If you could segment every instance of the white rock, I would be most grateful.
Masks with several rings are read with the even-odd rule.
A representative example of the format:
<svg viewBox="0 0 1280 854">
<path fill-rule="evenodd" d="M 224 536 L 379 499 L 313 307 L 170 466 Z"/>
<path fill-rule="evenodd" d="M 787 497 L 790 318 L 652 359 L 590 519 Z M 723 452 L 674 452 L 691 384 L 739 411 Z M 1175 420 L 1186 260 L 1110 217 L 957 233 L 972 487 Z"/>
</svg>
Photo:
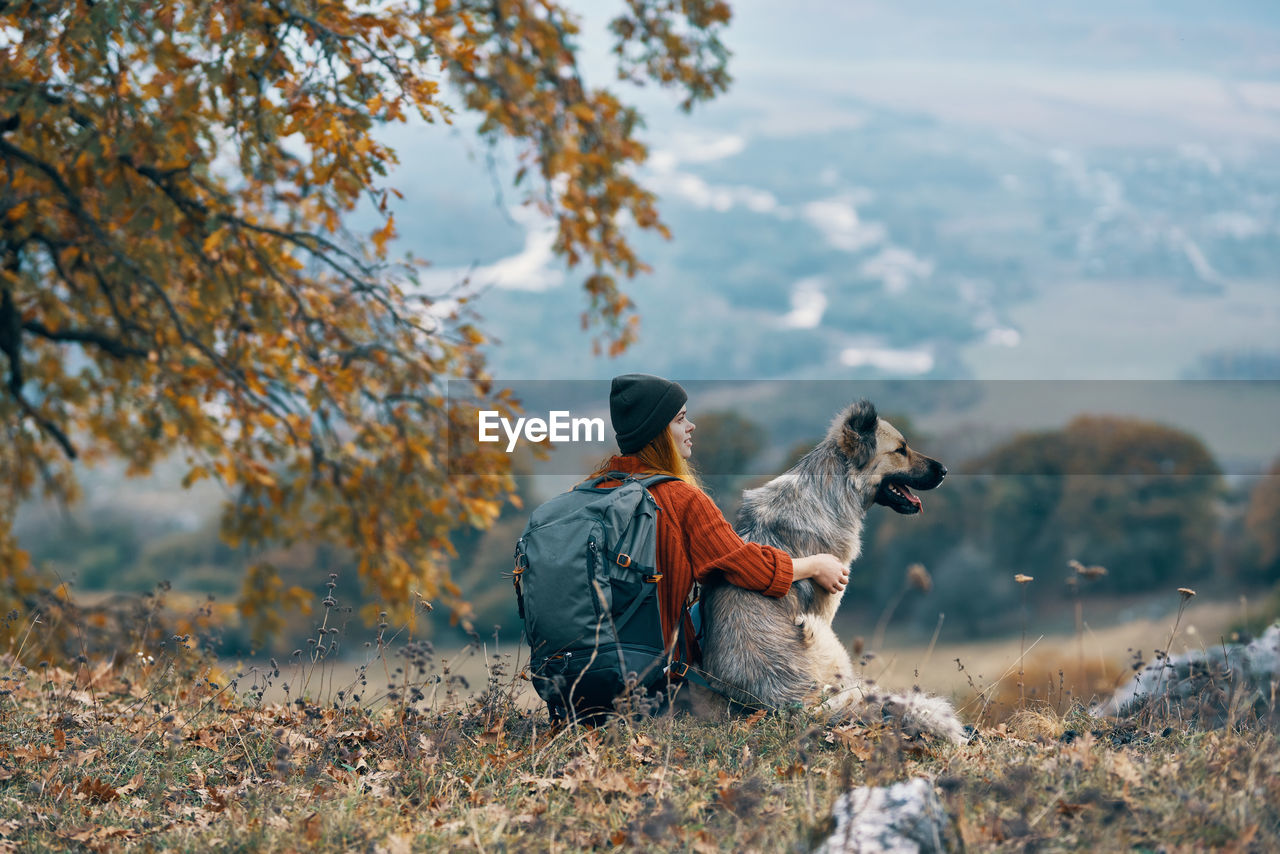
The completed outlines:
<svg viewBox="0 0 1280 854">
<path fill-rule="evenodd" d="M 1129 716 L 1149 708 L 1199 720 L 1205 724 L 1221 726 L 1232 718 L 1252 711 L 1262 713 L 1268 710 L 1280 678 L 1280 622 L 1276 622 L 1260 637 L 1247 644 L 1216 645 L 1204 650 L 1193 650 L 1165 660 L 1158 658 L 1145 665 L 1130 682 L 1118 689 L 1111 699 L 1094 709 L 1096 714 L 1111 716 Z"/>
<path fill-rule="evenodd" d="M 957 849 L 958 838 L 951 819 L 929 779 L 915 778 L 887 787 L 860 787 L 843 794 L 833 806 L 832 813 L 837 825 L 831 836 L 816 849 L 815 854 L 871 854 L 877 852 L 912 854 L 919 852 L 942 852 Z"/>
</svg>

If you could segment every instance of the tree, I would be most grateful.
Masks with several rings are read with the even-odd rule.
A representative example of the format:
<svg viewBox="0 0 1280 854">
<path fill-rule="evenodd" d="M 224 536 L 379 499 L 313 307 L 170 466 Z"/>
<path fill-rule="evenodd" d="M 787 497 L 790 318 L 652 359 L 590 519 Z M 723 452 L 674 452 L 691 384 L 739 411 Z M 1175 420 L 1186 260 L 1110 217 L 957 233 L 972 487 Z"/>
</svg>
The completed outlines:
<svg viewBox="0 0 1280 854">
<path fill-rule="evenodd" d="M 1111 572 L 1096 585 L 1100 591 L 1136 592 L 1149 590 L 1161 583 L 1183 584 L 1206 575 L 1212 567 L 1213 545 L 1218 523 L 1218 504 L 1223 488 L 1220 469 L 1205 445 L 1196 437 L 1184 431 L 1135 418 L 1084 416 L 1074 419 L 1059 435 L 1046 437 L 1040 471 L 1060 470 L 1060 494 L 1027 556 L 1035 561 L 1024 566 L 1059 566 L 1072 559 L 1108 567 Z M 1034 453 L 1035 439 L 1028 437 L 1026 449 Z"/>
<path fill-rule="evenodd" d="M 486 375 L 479 347 L 485 340 L 463 304 L 414 292 L 414 266 L 389 260 L 397 192 L 383 181 L 397 155 L 373 135 L 378 125 L 417 117 L 429 124 L 450 121 L 457 108 L 479 113 L 483 138 L 515 140 L 526 199 L 558 223 L 556 250 L 570 265 L 587 267 L 585 324 L 599 325 L 597 344 L 623 349 L 635 335 L 635 316 L 616 280 L 644 270 L 624 230 L 628 222 L 665 234 L 653 197 L 633 176 L 647 152 L 636 136 L 641 117 L 608 90 L 588 88 L 578 67 L 576 18 L 556 0 L 460 0 L 364 2 L 331 0 L 72 0 L 62 3 L 0 1 L 0 372 L 0 559 L 12 591 L 22 593 L 24 557 L 10 535 L 15 506 L 38 491 L 68 499 L 76 494 L 69 461 L 119 455 L 143 473 L 164 455 L 183 453 L 190 464 L 185 483 L 212 476 L 228 487 L 223 536 L 251 544 L 307 539 L 335 540 L 351 550 L 371 590 L 389 603 L 405 605 L 414 593 L 457 597 L 443 567 L 452 529 L 492 521 L 512 486 L 502 453 L 464 461 L 468 471 L 492 471 L 495 477 L 449 477 L 444 438 L 449 429 L 473 429 L 476 407 L 510 409 Z M 685 110 L 726 88 L 726 53 L 718 38 L 730 11 L 715 0 L 626 0 L 612 26 L 620 78 L 680 88 Z M 286 593 L 269 566 L 257 566 L 245 581 L 245 609 L 263 617 Z M 361 200 L 372 202 L 382 221 L 369 235 L 351 234 L 343 222 Z M 464 392 L 445 396 L 448 378 L 469 382 Z"/>
<path fill-rule="evenodd" d="M 1108 567 L 1108 574 L 1087 586 L 1089 591 L 1108 594 L 1146 592 L 1164 585 L 1175 587 L 1205 576 L 1212 568 L 1223 486 L 1219 467 L 1202 441 L 1188 432 L 1135 418 L 1081 415 L 1060 429 L 1020 434 L 975 459 L 956 463 L 943 488 L 925 496 L 927 511 L 923 516 L 903 517 L 881 511 L 868 513 L 863 553 L 853 570 L 856 584 L 860 567 L 899 567 L 922 561 L 933 574 L 937 594 L 917 611 L 918 625 L 926 631 L 934 626 L 939 608 L 969 632 L 990 631 L 998 621 L 979 618 L 998 611 L 994 597 L 1013 594 L 1017 572 L 1038 579 L 1026 592 L 1035 603 L 1067 596 L 1068 560 Z M 866 577 L 881 580 L 882 587 L 867 594 L 883 601 L 898 583 L 891 573 L 873 572 Z"/>
<path fill-rule="evenodd" d="M 1256 570 L 1256 576 L 1262 580 L 1273 581 L 1280 578 L 1280 460 L 1276 460 L 1251 492 L 1244 523 L 1248 547 L 1252 553 L 1252 562 Z"/>
</svg>

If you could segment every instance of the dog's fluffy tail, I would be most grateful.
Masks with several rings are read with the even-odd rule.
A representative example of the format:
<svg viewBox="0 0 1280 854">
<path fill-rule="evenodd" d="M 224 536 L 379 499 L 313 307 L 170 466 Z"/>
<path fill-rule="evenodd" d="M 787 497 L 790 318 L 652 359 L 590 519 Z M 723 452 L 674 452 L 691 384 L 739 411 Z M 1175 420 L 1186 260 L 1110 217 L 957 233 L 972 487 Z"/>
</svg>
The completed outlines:
<svg viewBox="0 0 1280 854">
<path fill-rule="evenodd" d="M 865 686 L 854 686 L 830 695 L 818 707 L 818 711 L 828 714 L 831 723 L 849 723 L 854 721 L 891 723 L 910 736 L 926 735 L 947 740 L 957 744 L 967 743 L 969 735 L 948 700 L 916 691 L 906 694 L 874 692 Z"/>
</svg>

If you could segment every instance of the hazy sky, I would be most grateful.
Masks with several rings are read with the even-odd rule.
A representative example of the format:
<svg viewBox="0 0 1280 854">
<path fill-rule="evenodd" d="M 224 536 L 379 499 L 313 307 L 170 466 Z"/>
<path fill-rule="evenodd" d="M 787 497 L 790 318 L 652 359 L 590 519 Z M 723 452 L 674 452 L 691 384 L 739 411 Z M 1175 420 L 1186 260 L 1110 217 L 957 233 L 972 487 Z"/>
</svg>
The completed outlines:
<svg viewBox="0 0 1280 854">
<path fill-rule="evenodd" d="M 1001 2 L 866 2 L 738 0 L 726 41 L 735 54 L 731 67 L 736 81 L 729 93 L 696 113 L 701 126 L 734 123 L 741 129 L 801 132 L 858 122 L 852 98 L 925 113 L 947 120 L 1046 136 L 1086 144 L 1158 144 L 1175 136 L 1181 141 L 1243 142 L 1280 140 L 1280 4 L 1259 2 L 1079 2 L 1064 4 Z M 608 79 L 604 17 L 583 20 L 587 67 L 594 79 Z M 638 94 L 653 126 L 679 126 L 659 98 Z"/>
</svg>

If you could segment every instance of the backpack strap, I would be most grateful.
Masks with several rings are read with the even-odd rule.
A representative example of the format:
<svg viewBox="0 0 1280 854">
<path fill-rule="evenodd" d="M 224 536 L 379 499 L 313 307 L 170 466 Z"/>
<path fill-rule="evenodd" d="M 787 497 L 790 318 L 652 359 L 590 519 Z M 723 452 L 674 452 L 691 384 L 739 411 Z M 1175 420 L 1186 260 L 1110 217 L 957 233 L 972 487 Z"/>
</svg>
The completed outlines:
<svg viewBox="0 0 1280 854">
<path fill-rule="evenodd" d="M 578 484 L 573 488 L 576 490 L 592 490 L 601 489 L 600 484 L 606 481 L 618 481 L 622 483 L 629 481 L 635 481 L 644 483 L 630 473 L 610 470 L 590 480 Z"/>
<path fill-rule="evenodd" d="M 708 672 L 682 661 L 676 661 L 671 664 L 669 673 L 681 679 L 694 683 L 726 700 L 731 713 L 738 714 L 758 711 L 762 708 L 770 708 L 762 706 L 758 707 L 744 704 L 731 697 L 722 686 L 726 684 Z"/>
<path fill-rule="evenodd" d="M 601 489 L 600 484 L 606 481 L 614 480 L 622 483 L 633 481 L 640 483 L 646 490 L 659 483 L 672 480 L 679 480 L 677 476 L 666 474 L 655 474 L 640 479 L 633 474 L 626 472 L 611 470 L 595 478 L 578 484 L 573 489 L 578 490 L 584 490 Z"/>
<path fill-rule="evenodd" d="M 641 479 L 625 472 L 611 471 L 602 476 L 607 479 L 616 479 L 623 482 L 632 481 L 640 483 L 647 493 L 652 486 L 666 481 L 679 480 L 677 476 L 666 474 L 655 474 Z M 632 564 L 629 556 L 615 554 L 611 555 L 606 552 L 607 556 L 622 566 L 634 566 L 645 575 L 646 580 L 655 581 L 663 576 L 657 567 L 648 567 Z M 623 563 L 621 558 L 626 556 L 627 562 Z M 598 483 L 601 479 L 597 479 L 591 483 Z M 655 506 L 660 512 L 662 508 L 657 507 L 655 500 Z"/>
<path fill-rule="evenodd" d="M 646 489 L 663 482 L 680 479 L 676 476 L 668 474 L 653 474 L 639 481 Z"/>
</svg>

